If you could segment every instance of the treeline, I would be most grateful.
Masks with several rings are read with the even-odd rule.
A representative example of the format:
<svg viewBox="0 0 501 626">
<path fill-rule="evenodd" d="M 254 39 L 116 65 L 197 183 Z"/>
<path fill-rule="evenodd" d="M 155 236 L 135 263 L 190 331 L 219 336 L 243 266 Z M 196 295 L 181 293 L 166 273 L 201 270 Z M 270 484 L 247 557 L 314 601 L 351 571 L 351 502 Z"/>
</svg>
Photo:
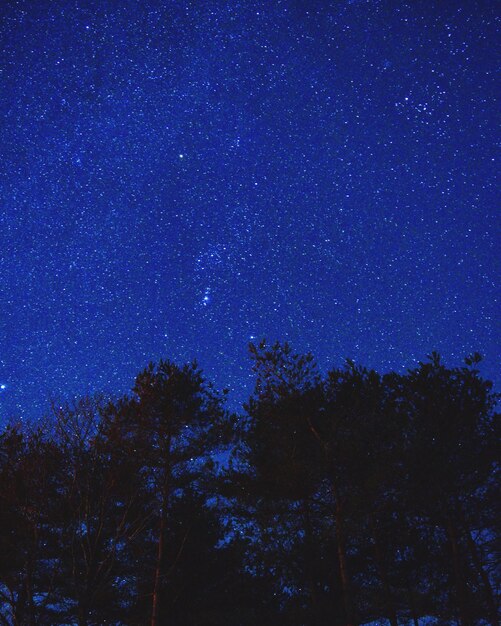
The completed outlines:
<svg viewBox="0 0 501 626">
<path fill-rule="evenodd" d="M 207 382 L 195 364 L 180 367 L 166 360 L 139 373 L 131 394 L 115 401 L 87 397 L 72 405 L 55 406 L 42 428 L 7 427 L 0 436 L 0 626 L 62 625 L 239 626 L 344 626 L 367 623 L 416 626 L 431 617 L 438 624 L 498 624 L 499 586 L 495 564 L 498 511 L 495 476 L 497 455 L 496 395 L 476 367 L 480 357 L 469 358 L 463 367 L 446 368 L 436 353 L 407 374 L 381 374 L 350 363 L 321 376 L 311 355 L 297 355 L 285 344 L 250 346 L 256 387 L 240 416 L 225 410 L 225 396 Z"/>
</svg>

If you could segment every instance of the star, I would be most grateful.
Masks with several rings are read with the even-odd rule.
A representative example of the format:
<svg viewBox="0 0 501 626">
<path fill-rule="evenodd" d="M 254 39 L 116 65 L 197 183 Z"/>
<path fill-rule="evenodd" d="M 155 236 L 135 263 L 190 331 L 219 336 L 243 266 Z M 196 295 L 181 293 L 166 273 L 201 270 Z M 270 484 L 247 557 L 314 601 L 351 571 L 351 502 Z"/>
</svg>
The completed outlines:
<svg viewBox="0 0 501 626">
<path fill-rule="evenodd" d="M 215 384 L 234 388 L 235 411 L 245 400 L 248 371 L 242 344 L 260 339 L 289 341 L 296 351 L 312 350 L 323 366 L 352 358 L 378 369 L 405 368 L 437 348 L 452 364 L 463 354 L 482 351 L 485 375 L 498 381 L 499 333 L 496 326 L 495 153 L 495 74 L 490 41 L 497 24 L 494 10 L 475 10 L 475 3 L 437 3 L 435 8 L 387 6 L 382 20 L 381 3 L 354 2 L 350 10 L 340 10 L 334 2 L 314 2 L 304 18 L 293 2 L 266 3 L 266 11 L 245 0 L 229 15 L 223 2 L 181 18 L 183 3 L 155 0 L 144 13 L 111 2 L 96 16 L 79 9 L 73 0 L 61 0 L 54 9 L 46 2 L 30 14 L 19 2 L 9 2 L 2 33 L 6 40 L 3 78 L 7 91 L 0 107 L 10 123 L 0 128 L 0 183 L 7 208 L 0 229 L 3 310 L 0 331 L 2 343 L 1 377 L 16 382 L 0 388 L 4 413 L 42 414 L 51 395 L 99 392 L 113 379 L 116 393 L 125 393 L 135 372 L 152 359 L 167 358 L 180 363 L 196 358 Z M 169 35 L 173 4 L 175 8 L 177 37 Z"/>
</svg>

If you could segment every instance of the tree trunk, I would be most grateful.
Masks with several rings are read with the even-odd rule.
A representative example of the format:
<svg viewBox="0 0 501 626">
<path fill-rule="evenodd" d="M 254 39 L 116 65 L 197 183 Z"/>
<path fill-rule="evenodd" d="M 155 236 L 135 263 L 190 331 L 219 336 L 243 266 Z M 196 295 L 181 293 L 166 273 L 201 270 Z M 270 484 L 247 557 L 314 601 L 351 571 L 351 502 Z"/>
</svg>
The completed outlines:
<svg viewBox="0 0 501 626">
<path fill-rule="evenodd" d="M 312 556 L 311 552 L 313 543 L 313 533 L 311 523 L 310 508 L 306 496 L 303 500 L 303 511 L 305 536 L 304 547 L 305 570 L 310 588 L 312 623 L 317 625 L 318 619 L 319 605 L 317 592 L 312 565 Z"/>
<path fill-rule="evenodd" d="M 161 588 L 164 553 L 165 535 L 167 512 L 167 486 L 166 480 L 163 489 L 162 504 L 160 518 L 159 536 L 158 541 L 157 554 L 155 570 L 153 591 L 152 598 L 152 605 L 151 626 L 159 626 L 159 597 Z"/>
<path fill-rule="evenodd" d="M 499 623 L 498 611 L 491 584 L 488 576 L 483 566 L 481 557 L 479 553 L 478 548 L 471 536 L 470 532 L 466 529 L 466 536 L 468 548 L 483 585 L 488 612 L 488 616 L 490 621 L 493 626 L 497 626 Z"/>
<path fill-rule="evenodd" d="M 33 626 L 34 622 L 33 605 L 33 599 L 32 576 L 32 567 L 31 562 L 28 567 L 26 579 L 25 583 L 26 585 L 26 611 L 27 613 L 26 618 L 26 622 L 27 626 Z"/>
<path fill-rule="evenodd" d="M 417 613 L 415 601 L 414 593 L 411 587 L 409 585 L 408 588 L 408 592 L 410 604 L 411 617 L 413 624 L 413 626 L 419 626 L 418 616 Z"/>
<path fill-rule="evenodd" d="M 335 498 L 335 522 L 337 541 L 337 551 L 342 590 L 343 602 L 344 606 L 346 626 L 358 626 L 355 620 L 354 615 L 353 602 L 351 590 L 351 583 L 348 572 L 345 545 L 344 523 L 342 506 L 340 502 L 339 495 L 337 489 L 334 485 L 332 490 Z"/>
<path fill-rule="evenodd" d="M 447 525 L 447 533 L 449 538 L 451 550 L 456 587 L 458 606 L 461 626 L 473 626 L 473 620 L 470 614 L 468 596 L 469 596 L 464 569 L 461 559 L 459 543 L 457 529 L 452 519 L 449 519 Z"/>
<path fill-rule="evenodd" d="M 374 542 L 374 550 L 376 561 L 378 568 L 385 595 L 384 602 L 387 615 L 390 622 L 391 626 L 398 626 L 398 621 L 396 609 L 394 604 L 386 566 L 384 562 L 384 558 L 380 543 L 376 524 L 373 516 L 371 514 L 371 523 Z"/>
<path fill-rule="evenodd" d="M 78 609 L 78 626 L 87 626 L 88 622 L 88 615 L 87 600 L 83 598 L 80 602 L 80 605 Z"/>
<path fill-rule="evenodd" d="M 37 558 L 38 536 L 37 522 L 33 522 L 33 529 L 32 546 L 27 564 L 26 577 L 26 608 L 27 612 L 26 619 L 26 624 L 29 626 L 34 626 L 35 624 L 34 604 L 33 597 L 33 576 L 35 571 Z"/>
<path fill-rule="evenodd" d="M 165 535 L 167 523 L 169 490 L 170 488 L 170 473 L 171 469 L 170 464 L 171 436 L 169 432 L 167 436 L 164 454 L 164 462 L 162 466 L 163 471 L 162 494 L 159 534 L 152 599 L 152 610 L 150 626 L 160 626 L 160 622 L 159 618 L 160 612 L 160 595 L 163 577 L 164 558 L 165 548 Z"/>
<path fill-rule="evenodd" d="M 26 622 L 25 623 L 26 601 L 26 586 L 24 582 L 19 592 L 19 593 L 16 599 L 14 593 L 15 592 L 11 591 L 12 602 L 13 612 L 14 626 L 23 626 Z"/>
</svg>

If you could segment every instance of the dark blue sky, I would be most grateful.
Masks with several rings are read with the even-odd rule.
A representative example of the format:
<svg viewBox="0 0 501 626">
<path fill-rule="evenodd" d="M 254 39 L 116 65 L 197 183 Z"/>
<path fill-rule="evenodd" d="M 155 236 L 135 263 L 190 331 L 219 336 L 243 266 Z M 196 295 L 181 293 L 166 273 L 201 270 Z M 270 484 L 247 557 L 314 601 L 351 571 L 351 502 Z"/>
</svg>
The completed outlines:
<svg viewBox="0 0 501 626">
<path fill-rule="evenodd" d="M 1 8 L 1 112 L 0 321 L 0 418 L 38 416 L 50 397 L 102 390 L 124 392 L 147 361 L 168 357 L 182 363 L 196 357 L 210 379 L 233 390 L 233 400 L 245 397 L 251 380 L 246 344 L 254 338 L 289 340 L 298 351 L 312 350 L 323 368 L 341 364 L 345 356 L 383 371 L 410 367 L 436 349 L 451 366 L 476 349 L 485 355 L 482 372 L 498 382 L 499 332 L 496 317 L 499 235 L 499 214 L 496 207 L 497 37 L 497 2 L 317 0 L 216 1 L 6 0 Z"/>
</svg>

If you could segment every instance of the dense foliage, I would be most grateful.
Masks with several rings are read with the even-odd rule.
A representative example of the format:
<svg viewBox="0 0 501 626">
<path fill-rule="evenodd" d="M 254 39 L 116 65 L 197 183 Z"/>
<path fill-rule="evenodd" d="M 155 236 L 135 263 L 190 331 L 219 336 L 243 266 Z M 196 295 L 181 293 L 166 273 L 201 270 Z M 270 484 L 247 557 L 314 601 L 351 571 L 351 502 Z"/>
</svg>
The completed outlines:
<svg viewBox="0 0 501 626">
<path fill-rule="evenodd" d="M 214 390 L 194 364 L 179 367 L 169 361 L 150 366 L 138 376 L 131 395 L 115 401 L 87 397 L 71 405 L 55 406 L 41 428 L 33 429 L 10 424 L 0 435 L 0 626 L 108 625 L 193 626 L 344 626 L 367 623 L 418 624 L 425 617 L 439 624 L 498 624 L 499 580 L 496 576 L 497 507 L 496 492 L 497 446 L 496 395 L 477 370 L 478 356 L 467 359 L 464 367 L 446 368 L 436 354 L 407 374 L 381 374 L 350 363 L 321 376 L 311 355 L 297 355 L 285 344 L 250 346 L 256 379 L 255 390 L 239 416 L 225 410 L 224 395 Z"/>
</svg>

